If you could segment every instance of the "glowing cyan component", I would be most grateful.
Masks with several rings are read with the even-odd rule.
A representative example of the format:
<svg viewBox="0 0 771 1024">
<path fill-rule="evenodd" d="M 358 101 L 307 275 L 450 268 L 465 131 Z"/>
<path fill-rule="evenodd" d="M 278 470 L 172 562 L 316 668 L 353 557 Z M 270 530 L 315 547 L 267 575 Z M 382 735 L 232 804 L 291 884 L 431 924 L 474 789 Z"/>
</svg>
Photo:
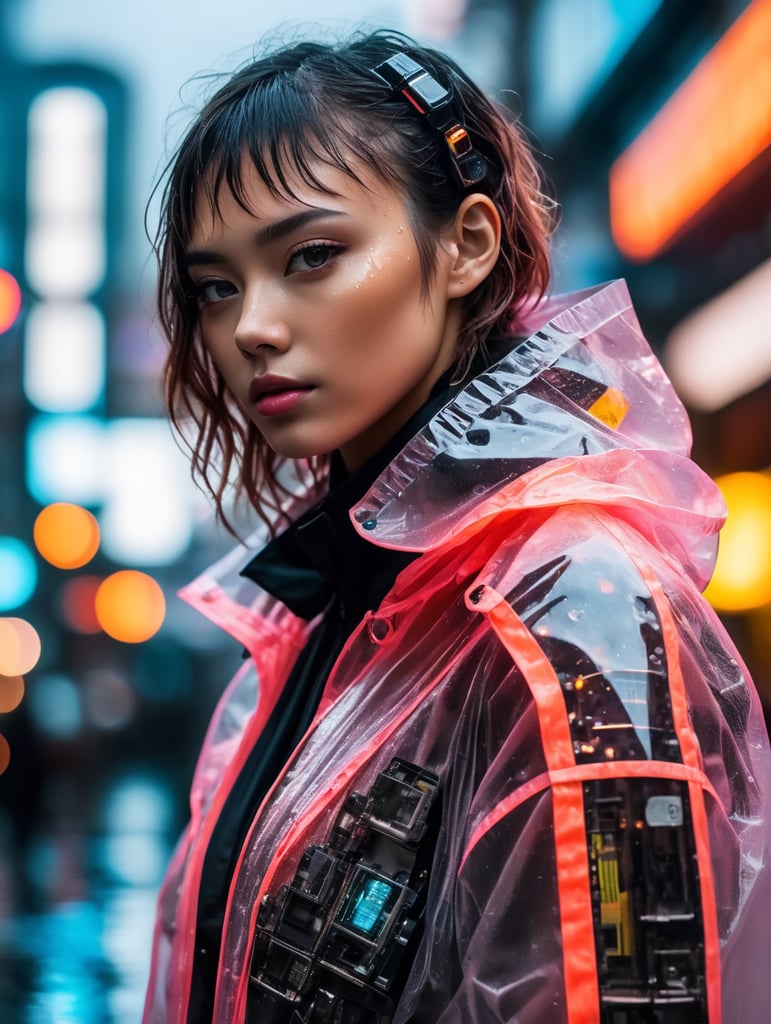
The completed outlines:
<svg viewBox="0 0 771 1024">
<path fill-rule="evenodd" d="M 38 633 L 28 621 L 18 618 L 0 618 L 0 675 L 12 677 L 24 675 L 33 669 L 39 660 L 41 649 L 41 643 Z"/>
<path fill-rule="evenodd" d="M 0 611 L 7 611 L 18 607 L 26 602 L 33 594 L 37 583 L 37 568 L 32 553 L 24 543 L 15 537 L 0 537 Z"/>
<path fill-rule="evenodd" d="M 34 524 L 33 533 L 35 544 L 42 557 L 55 566 L 65 569 L 73 569 L 84 565 L 92 559 L 99 547 L 100 533 L 98 523 L 92 514 L 80 506 L 63 502 L 59 502 L 48 506 L 40 512 Z"/>
<path fill-rule="evenodd" d="M 22 300 L 20 287 L 14 277 L 5 270 L 0 269 L 0 334 L 9 330 L 17 318 L 21 308 Z"/>
<path fill-rule="evenodd" d="M 115 639 L 128 643 L 138 643 L 148 640 L 161 628 L 165 615 L 165 600 L 162 589 L 156 581 L 147 574 L 133 570 L 123 570 L 108 576 L 98 588 L 95 605 L 96 615 L 103 630 Z"/>
<path fill-rule="evenodd" d="M 728 518 L 721 533 L 719 550 L 714 575 L 704 595 L 718 611 L 737 612 L 763 606 L 771 601 L 771 479 L 770 474 L 743 472 L 725 475 L 716 480 L 728 506 Z"/>
<path fill-rule="evenodd" d="M 25 686 L 24 680 L 22 676 L 14 676 L 12 677 L 0 676 L 0 713 L 4 714 L 9 713 L 14 710 L 21 702 L 24 696 Z"/>
<path fill-rule="evenodd" d="M 383 881 L 371 878 L 366 884 L 357 898 L 350 917 L 350 922 L 353 926 L 369 935 L 375 931 L 379 923 L 383 909 L 393 890 L 393 886 Z"/>
</svg>

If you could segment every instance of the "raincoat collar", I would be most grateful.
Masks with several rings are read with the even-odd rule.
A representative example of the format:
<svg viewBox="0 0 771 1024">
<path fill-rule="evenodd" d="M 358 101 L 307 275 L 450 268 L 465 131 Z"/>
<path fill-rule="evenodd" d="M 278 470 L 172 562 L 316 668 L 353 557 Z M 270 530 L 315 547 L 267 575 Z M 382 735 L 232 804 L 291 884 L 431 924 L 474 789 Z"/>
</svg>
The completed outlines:
<svg viewBox="0 0 771 1024">
<path fill-rule="evenodd" d="M 577 293 L 551 297 L 517 315 L 511 329 L 526 339 L 472 380 L 413 437 L 350 511 L 356 529 L 378 546 L 424 551 L 450 544 L 500 515 L 580 501 L 613 507 L 672 557 L 702 587 L 710 577 L 716 552 L 716 536 L 725 515 L 724 503 L 712 481 L 690 460 L 691 432 L 686 411 L 644 337 L 623 279 Z"/>
</svg>

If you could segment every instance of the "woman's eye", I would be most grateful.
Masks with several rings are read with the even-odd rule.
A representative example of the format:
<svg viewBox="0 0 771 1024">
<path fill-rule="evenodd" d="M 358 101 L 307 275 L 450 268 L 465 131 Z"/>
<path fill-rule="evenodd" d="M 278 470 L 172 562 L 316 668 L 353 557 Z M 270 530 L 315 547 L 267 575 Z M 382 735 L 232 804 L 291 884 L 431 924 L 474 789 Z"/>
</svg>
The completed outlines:
<svg viewBox="0 0 771 1024">
<path fill-rule="evenodd" d="M 231 297 L 235 294 L 237 290 L 235 286 L 227 280 L 221 279 L 210 279 L 199 282 L 196 286 L 195 294 L 198 302 L 202 304 L 209 304 L 219 302 Z"/>
<path fill-rule="evenodd" d="M 290 257 L 287 269 L 287 274 L 309 272 L 321 269 L 343 250 L 341 246 L 325 243 L 314 243 L 303 247 L 295 251 Z"/>
</svg>

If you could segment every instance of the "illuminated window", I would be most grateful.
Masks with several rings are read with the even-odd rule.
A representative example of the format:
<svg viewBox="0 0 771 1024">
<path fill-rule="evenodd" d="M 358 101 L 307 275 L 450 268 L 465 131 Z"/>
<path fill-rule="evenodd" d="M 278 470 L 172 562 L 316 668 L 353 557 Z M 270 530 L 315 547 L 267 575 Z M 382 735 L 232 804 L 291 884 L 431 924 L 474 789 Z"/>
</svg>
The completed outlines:
<svg viewBox="0 0 771 1024">
<path fill-rule="evenodd" d="M 28 232 L 25 265 L 28 282 L 43 297 L 83 297 L 94 291 L 104 279 L 106 256 L 104 217 L 105 195 L 106 111 L 103 102 L 91 91 L 83 88 L 60 87 L 46 90 L 31 105 L 29 115 L 28 185 Z"/>
<path fill-rule="evenodd" d="M 24 390 L 31 403 L 46 412 L 82 412 L 95 405 L 102 397 L 105 375 L 105 327 L 103 315 L 94 305 L 83 303 L 46 302 L 38 305 L 30 313 L 26 328 L 24 375 Z"/>
<path fill-rule="evenodd" d="M 104 425 L 100 420 L 89 416 L 51 416 L 41 415 L 33 420 L 27 435 L 27 487 L 31 495 L 42 505 L 58 501 L 67 501 L 90 506 L 101 503 L 104 491 Z"/>
</svg>

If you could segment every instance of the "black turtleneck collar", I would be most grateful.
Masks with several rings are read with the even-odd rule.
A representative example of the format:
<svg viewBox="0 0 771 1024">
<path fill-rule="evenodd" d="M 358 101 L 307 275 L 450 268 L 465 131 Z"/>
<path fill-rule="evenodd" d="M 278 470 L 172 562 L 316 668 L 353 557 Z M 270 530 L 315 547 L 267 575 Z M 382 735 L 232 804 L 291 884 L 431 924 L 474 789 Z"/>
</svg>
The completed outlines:
<svg viewBox="0 0 771 1024">
<path fill-rule="evenodd" d="M 358 503 L 379 475 L 408 442 L 464 385 L 452 383 L 454 366 L 439 379 L 426 402 L 382 449 L 355 472 L 348 474 L 339 452 L 332 453 L 328 494 L 266 545 L 242 570 L 241 575 L 252 580 L 284 603 L 299 617 L 310 620 L 322 611 L 335 596 L 339 599 L 342 617 L 348 620 L 360 619 L 366 610 L 377 606 L 399 572 L 417 556 L 414 552 L 399 552 L 380 548 L 361 537 L 350 521 L 349 510 Z"/>
</svg>

